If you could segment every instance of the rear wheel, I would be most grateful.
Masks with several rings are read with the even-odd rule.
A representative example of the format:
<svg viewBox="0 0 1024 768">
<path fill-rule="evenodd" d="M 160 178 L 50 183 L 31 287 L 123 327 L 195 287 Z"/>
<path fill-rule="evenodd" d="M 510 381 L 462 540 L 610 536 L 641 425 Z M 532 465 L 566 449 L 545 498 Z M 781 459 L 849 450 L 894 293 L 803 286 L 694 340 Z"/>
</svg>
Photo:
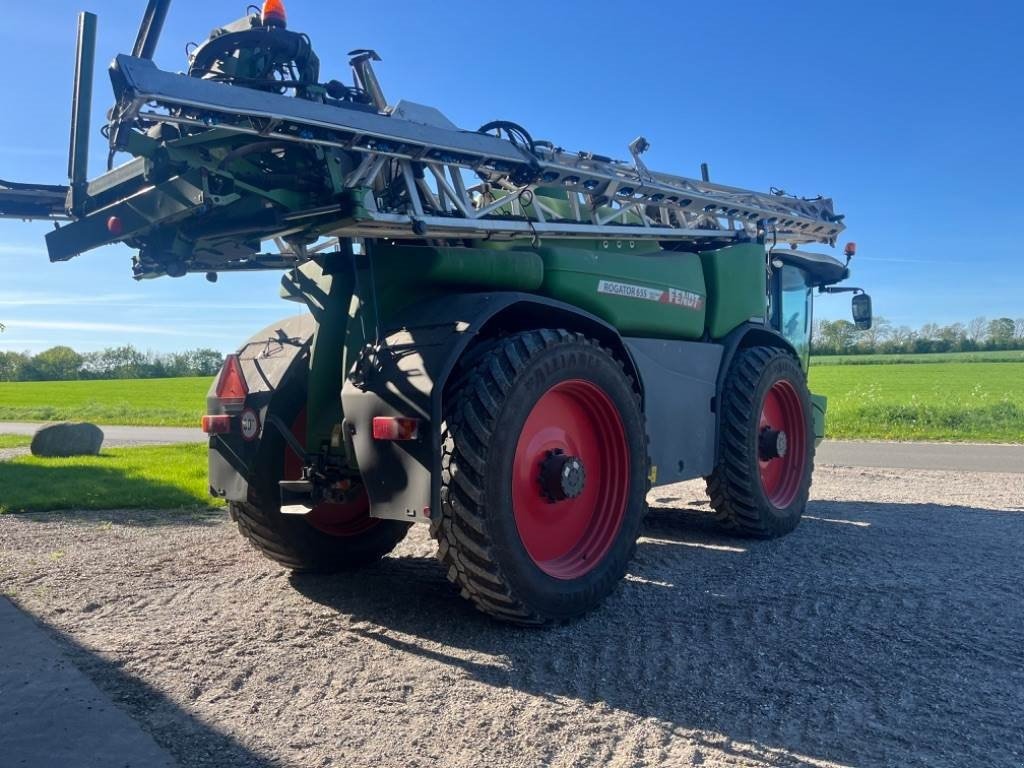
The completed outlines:
<svg viewBox="0 0 1024 768">
<path fill-rule="evenodd" d="M 231 503 L 231 513 L 243 535 L 267 557 L 293 570 L 323 572 L 350 570 L 375 562 L 392 550 L 407 534 L 409 523 L 371 518 L 368 496 L 360 484 L 352 488 L 349 499 L 345 504 L 326 503 L 318 505 L 305 516 L 281 514 L 279 480 L 301 478 L 302 459 L 294 453 L 276 429 L 266 429 L 251 482 L 249 503 Z M 285 407 L 293 413 L 281 413 L 299 441 L 304 443 L 306 428 L 306 408 Z M 295 401 L 300 403 L 305 387 L 295 387 Z"/>
<path fill-rule="evenodd" d="M 739 533 L 760 538 L 771 538 L 791 532 L 799 523 L 808 499 L 813 467 L 814 444 L 810 396 L 806 385 L 804 373 L 796 359 L 783 350 L 769 347 L 754 347 L 740 351 L 731 365 L 721 398 L 720 441 L 718 463 L 706 482 L 711 504 L 721 522 Z"/>
<path fill-rule="evenodd" d="M 544 330 L 518 334 L 501 341 L 478 357 L 475 364 L 446 397 L 446 431 L 443 448 L 442 511 L 431 527 L 449 578 L 480 610 L 507 621 L 530 623 L 570 619 L 597 605 L 622 578 L 634 549 L 645 508 L 647 485 L 646 439 L 640 402 L 632 383 L 614 357 L 590 339 L 564 331 Z"/>
</svg>

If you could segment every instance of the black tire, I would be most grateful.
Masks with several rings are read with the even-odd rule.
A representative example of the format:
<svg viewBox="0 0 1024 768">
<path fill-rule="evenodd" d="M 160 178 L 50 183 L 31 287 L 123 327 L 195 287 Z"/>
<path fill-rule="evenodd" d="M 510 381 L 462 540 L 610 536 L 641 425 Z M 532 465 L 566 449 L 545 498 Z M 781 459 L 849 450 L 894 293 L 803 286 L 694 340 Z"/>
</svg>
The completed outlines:
<svg viewBox="0 0 1024 768">
<path fill-rule="evenodd" d="M 738 352 L 730 367 L 721 397 L 719 457 L 714 471 L 706 478 L 708 494 L 717 519 L 728 529 L 745 536 L 767 539 L 785 535 L 797 527 L 805 509 L 810 489 L 815 447 L 810 396 L 803 371 L 798 361 L 785 350 L 768 347 L 752 347 Z M 791 433 L 796 425 L 802 425 L 802 434 L 787 434 L 782 456 L 773 456 L 778 450 L 776 441 L 762 424 L 762 411 L 770 392 L 786 392 L 800 412 L 790 411 Z M 762 479 L 762 467 L 774 461 L 782 463 L 778 484 Z M 789 452 L 800 450 L 800 457 Z M 761 443 L 767 437 L 767 447 Z"/>
<path fill-rule="evenodd" d="M 635 386 L 615 357 L 592 340 L 564 330 L 537 330 L 503 338 L 473 356 L 473 362 L 446 395 L 446 429 L 443 441 L 442 513 L 432 521 L 431 532 L 439 544 L 438 555 L 450 580 L 479 610 L 504 621 L 530 625 L 576 618 L 599 604 L 620 582 L 632 557 L 646 507 L 648 464 L 643 416 Z M 517 448 L 535 405 L 554 390 L 581 386 L 596 391 L 601 410 L 595 418 L 605 419 L 614 408 L 614 441 L 624 450 L 601 449 L 594 464 L 617 469 L 605 471 L 590 490 L 579 490 L 579 497 L 557 499 L 588 517 L 587 532 L 602 526 L 598 545 L 588 532 L 568 549 L 566 569 L 560 577 L 530 554 L 518 527 L 512 493 L 529 494 L 529 486 L 512 478 Z M 622 504 L 588 503 L 609 483 L 614 483 L 614 495 Z M 615 524 L 596 523 L 607 509 L 615 510 Z M 520 457 L 521 477 L 529 477 L 531 462 Z M 538 465 L 537 494 L 541 494 L 542 463 Z"/>
<path fill-rule="evenodd" d="M 283 476 L 286 452 L 291 450 L 277 429 L 265 429 L 251 480 L 249 503 L 231 502 L 229 511 L 243 536 L 265 556 L 296 572 L 332 572 L 352 570 L 374 563 L 390 552 L 407 534 L 410 524 L 399 521 L 377 520 L 366 531 L 344 536 L 334 536 L 317 529 L 302 516 L 281 514 L 279 484 Z M 306 387 L 304 378 L 279 394 L 272 406 L 285 424 L 292 424 L 303 410 Z"/>
</svg>

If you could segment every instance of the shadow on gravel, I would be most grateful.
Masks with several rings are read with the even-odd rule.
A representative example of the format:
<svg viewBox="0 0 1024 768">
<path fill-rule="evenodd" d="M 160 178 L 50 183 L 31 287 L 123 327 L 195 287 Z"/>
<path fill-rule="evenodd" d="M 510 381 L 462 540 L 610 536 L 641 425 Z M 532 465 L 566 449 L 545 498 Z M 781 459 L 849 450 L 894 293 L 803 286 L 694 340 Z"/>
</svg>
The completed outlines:
<svg viewBox="0 0 1024 768">
<path fill-rule="evenodd" d="M 279 768 L 280 763 L 273 762 L 253 752 L 229 736 L 196 718 L 158 690 L 138 678 L 125 673 L 116 662 L 105 659 L 76 642 L 68 635 L 41 621 L 43 627 L 54 636 L 72 662 L 119 707 L 139 723 L 145 723 L 152 738 L 180 764 L 209 766 L 213 768 Z M 30 764 L 39 767 L 53 765 L 42 746 L 38 761 Z M 89 755 L 83 755 L 81 765 L 98 765 Z M 74 729 L 75 723 L 64 725 Z"/>
<path fill-rule="evenodd" d="M 631 573 L 602 608 L 573 624 L 537 630 L 498 625 L 457 599 L 434 560 L 413 557 L 387 558 L 374 571 L 352 576 L 292 575 L 292 585 L 309 599 L 353 618 L 352 631 L 397 651 L 459 669 L 483 683 L 552 699 L 567 697 L 649 717 L 707 735 L 716 750 L 736 749 L 737 760 L 749 759 L 751 744 L 762 764 L 793 765 L 795 755 L 850 764 L 952 765 L 961 764 L 1013 764 L 1024 751 L 1024 738 L 1010 720 L 1024 709 L 1024 608 L 1019 598 L 1020 543 L 1024 540 L 1024 515 L 963 507 L 851 502 L 812 502 L 802 528 L 784 540 L 761 542 L 728 537 L 706 513 L 685 507 L 652 509 Z M 950 760 L 950 723 L 966 737 Z M 949 708 L 951 693 L 971 707 Z"/>
</svg>

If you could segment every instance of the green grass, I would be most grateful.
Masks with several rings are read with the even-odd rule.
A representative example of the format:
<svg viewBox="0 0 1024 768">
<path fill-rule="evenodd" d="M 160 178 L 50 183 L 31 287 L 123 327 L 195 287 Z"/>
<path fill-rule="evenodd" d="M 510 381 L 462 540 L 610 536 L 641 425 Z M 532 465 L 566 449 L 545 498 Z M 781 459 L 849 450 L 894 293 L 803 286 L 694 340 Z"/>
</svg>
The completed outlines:
<svg viewBox="0 0 1024 768">
<path fill-rule="evenodd" d="M 211 382 L 206 378 L 179 378 L 99 381 L 41 382 L 0 382 L 0 421 L 45 421 L 82 420 L 102 424 L 197 427 L 205 408 L 206 394 Z"/>
<path fill-rule="evenodd" d="M 929 440 L 1024 443 L 1024 362 L 978 362 L 969 364 L 942 362 L 933 364 L 839 365 L 811 365 L 810 382 L 812 391 L 828 396 L 827 437 L 843 439 Z"/>
<path fill-rule="evenodd" d="M 128 509 L 190 509 L 220 505 L 208 495 L 206 446 L 200 444 L 109 449 L 99 456 L 58 459 L 43 459 L 27 456 L 0 463 L 0 513 L 30 511 Z"/>
<path fill-rule="evenodd" d="M 31 437 L 18 435 L 0 434 L 0 449 L 6 449 L 26 447 L 30 445 L 31 441 Z"/>
<path fill-rule="evenodd" d="M 829 397 L 828 432 L 832 438 L 1024 442 L 1024 351 L 910 355 L 881 355 L 815 358 L 810 375 L 812 390 Z M 211 380 L 204 378 L 179 379 L 21 383 L 0 383 L 0 420 L 37 421 L 71 419 L 107 424 L 195 426 L 205 409 L 205 396 Z"/>
<path fill-rule="evenodd" d="M 990 351 L 943 353 L 895 354 L 839 355 L 813 355 L 813 365 L 860 365 L 937 363 L 956 362 L 1024 362 L 1024 350 L 1010 350 L 1006 351 Z"/>
</svg>

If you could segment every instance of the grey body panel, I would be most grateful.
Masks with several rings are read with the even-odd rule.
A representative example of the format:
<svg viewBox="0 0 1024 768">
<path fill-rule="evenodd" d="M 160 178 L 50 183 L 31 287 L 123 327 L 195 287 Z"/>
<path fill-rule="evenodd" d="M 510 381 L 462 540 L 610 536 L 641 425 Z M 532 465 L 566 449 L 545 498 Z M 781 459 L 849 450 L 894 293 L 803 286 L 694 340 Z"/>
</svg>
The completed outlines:
<svg viewBox="0 0 1024 768">
<path fill-rule="evenodd" d="M 249 391 L 245 404 L 258 412 L 263 430 L 267 429 L 266 415 L 274 395 L 286 381 L 308 348 L 316 327 L 315 319 L 309 313 L 286 318 L 267 327 L 254 335 L 240 347 L 238 354 Z M 211 494 L 231 501 L 247 501 L 252 466 L 261 440 L 246 441 L 236 431 L 228 434 L 211 436 L 209 444 L 209 478 Z M 214 414 L 222 412 L 213 396 L 216 385 L 215 379 L 208 395 L 208 413 Z"/>
<path fill-rule="evenodd" d="M 713 468 L 717 438 L 716 415 L 713 408 L 724 348 L 717 344 L 696 342 L 633 338 L 625 338 L 625 343 L 641 377 L 644 393 L 644 408 L 648 434 L 651 464 L 655 469 L 652 485 L 664 485 L 708 475 Z"/>
<path fill-rule="evenodd" d="M 561 324 L 569 315 L 593 333 L 616 334 L 609 324 L 570 305 L 530 294 L 511 292 L 458 294 L 424 301 L 408 309 L 384 332 L 389 349 L 378 353 L 368 349 L 355 369 L 361 374 L 348 376 L 342 391 L 342 405 L 360 471 L 371 500 L 371 516 L 424 523 L 440 504 L 441 470 L 441 425 L 445 405 L 443 401 L 444 386 L 460 358 L 475 337 L 499 314 L 507 331 L 549 326 L 556 316 Z M 372 437 L 372 419 L 377 416 L 407 416 L 421 419 L 419 440 L 406 442 L 375 441 Z M 547 317 L 548 325 L 536 325 L 533 317 Z M 514 311 L 517 319 L 504 324 Z"/>
</svg>

